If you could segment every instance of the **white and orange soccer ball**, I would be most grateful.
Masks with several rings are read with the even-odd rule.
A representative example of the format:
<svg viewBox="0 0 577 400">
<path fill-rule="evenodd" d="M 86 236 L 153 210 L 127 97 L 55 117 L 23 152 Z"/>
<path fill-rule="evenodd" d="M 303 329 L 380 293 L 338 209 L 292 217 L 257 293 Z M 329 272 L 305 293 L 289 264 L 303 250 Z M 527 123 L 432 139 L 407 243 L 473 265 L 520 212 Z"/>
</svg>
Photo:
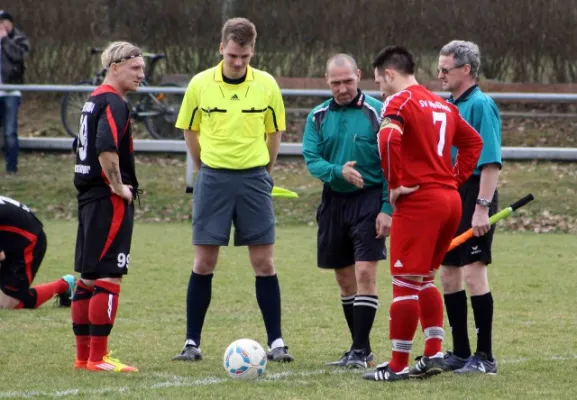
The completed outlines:
<svg viewBox="0 0 577 400">
<path fill-rule="evenodd" d="M 229 376 L 239 379 L 255 379 L 263 375 L 266 368 L 267 360 L 267 356 L 265 351 L 259 343 L 251 339 L 239 339 L 230 344 L 225 351 L 223 361 L 223 365 Z"/>
</svg>

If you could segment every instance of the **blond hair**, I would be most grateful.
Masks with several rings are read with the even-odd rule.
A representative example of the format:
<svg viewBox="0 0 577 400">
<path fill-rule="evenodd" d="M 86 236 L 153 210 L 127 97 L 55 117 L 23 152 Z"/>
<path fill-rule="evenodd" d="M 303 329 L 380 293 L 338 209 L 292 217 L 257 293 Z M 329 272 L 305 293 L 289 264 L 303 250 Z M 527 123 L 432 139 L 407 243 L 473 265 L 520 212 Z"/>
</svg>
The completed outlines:
<svg viewBox="0 0 577 400">
<path fill-rule="evenodd" d="M 249 20 L 245 18 L 233 18 L 226 21 L 222 27 L 221 42 L 225 45 L 231 40 L 235 42 L 242 47 L 249 45 L 254 46 L 256 40 L 257 34 L 255 25 Z"/>
<path fill-rule="evenodd" d="M 103 68 L 108 69 L 111 65 L 115 63 L 119 63 L 132 58 L 138 57 L 142 57 L 142 53 L 141 49 L 134 45 L 128 42 L 124 41 L 116 41 L 111 43 L 106 47 L 101 56 L 101 60 Z"/>
</svg>

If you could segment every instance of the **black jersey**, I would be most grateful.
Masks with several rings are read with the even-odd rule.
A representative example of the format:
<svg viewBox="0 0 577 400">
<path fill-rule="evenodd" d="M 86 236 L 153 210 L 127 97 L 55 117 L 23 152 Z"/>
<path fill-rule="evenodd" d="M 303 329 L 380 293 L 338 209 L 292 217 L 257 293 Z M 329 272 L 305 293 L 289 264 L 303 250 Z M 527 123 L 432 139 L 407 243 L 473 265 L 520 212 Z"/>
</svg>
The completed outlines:
<svg viewBox="0 0 577 400">
<path fill-rule="evenodd" d="M 111 195 L 108 180 L 103 172 L 98 158 L 101 153 L 110 151 L 117 152 L 119 159 L 119 167 L 123 183 L 132 186 L 136 192 L 138 185 L 135 169 L 133 142 L 130 124 L 130 111 L 127 104 L 119 94 L 111 86 L 101 85 L 92 92 L 90 97 L 83 106 L 81 116 L 79 134 L 75 143 L 76 151 L 76 159 L 74 183 L 78 193 L 78 201 L 80 205 Z"/>
<path fill-rule="evenodd" d="M 0 250 L 9 253 L 21 250 L 28 246 L 31 242 L 35 242 L 37 235 L 43 230 L 43 225 L 28 207 L 8 197 L 0 196 Z"/>
</svg>

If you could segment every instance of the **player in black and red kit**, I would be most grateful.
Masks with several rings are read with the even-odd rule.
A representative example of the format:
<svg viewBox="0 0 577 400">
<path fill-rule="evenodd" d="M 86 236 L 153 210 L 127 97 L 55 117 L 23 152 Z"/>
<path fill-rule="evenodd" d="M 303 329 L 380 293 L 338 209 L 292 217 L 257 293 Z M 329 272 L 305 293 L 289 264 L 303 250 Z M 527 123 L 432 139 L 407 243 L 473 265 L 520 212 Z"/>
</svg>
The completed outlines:
<svg viewBox="0 0 577 400">
<path fill-rule="evenodd" d="M 136 90 L 144 76 L 145 63 L 140 48 L 126 42 L 114 42 L 107 47 L 102 55 L 102 66 L 108 70 L 103 84 L 96 89 L 84 105 L 81 116 L 79 133 L 76 143 L 76 159 L 74 183 L 78 193 L 78 228 L 75 261 L 75 271 L 81 274 L 72 300 L 72 319 L 77 347 L 75 367 L 95 371 L 136 372 L 136 368 L 122 363 L 110 357 L 107 345 L 108 336 L 112 329 L 117 311 L 121 280 L 127 272 L 129 265 L 134 213 L 133 198 L 138 189 L 134 160 L 133 141 L 130 126 L 130 112 L 124 98 L 127 92 Z"/>
<path fill-rule="evenodd" d="M 374 60 L 375 78 L 384 96 L 389 96 L 383 105 L 379 144 L 382 169 L 389 184 L 390 202 L 394 209 L 391 232 L 390 268 L 393 279 L 393 301 L 390 308 L 390 336 L 393 348 L 391 361 L 364 375 L 365 379 L 379 381 L 394 381 L 413 377 L 423 378 L 442 372 L 444 367 L 442 348 L 443 332 L 443 305 L 440 293 L 434 284 L 434 273 L 439 267 L 458 227 L 461 215 L 461 201 L 457 188 L 473 173 L 482 148 L 481 136 L 459 115 L 458 109 L 418 84 L 414 76 L 414 64 L 412 54 L 403 47 L 390 47 L 381 51 Z M 409 370 L 408 363 L 414 335 L 420 320 L 425 336 L 424 356 Z M 458 148 L 458 157 L 455 164 L 451 163 L 451 146 Z"/>
<path fill-rule="evenodd" d="M 56 281 L 30 287 L 45 255 L 47 247 L 47 239 L 41 222 L 27 206 L 8 197 L 0 196 L 0 309 L 35 309 L 58 294 L 61 306 L 69 306 L 71 297 L 75 282 L 74 276 L 68 274 Z"/>
</svg>

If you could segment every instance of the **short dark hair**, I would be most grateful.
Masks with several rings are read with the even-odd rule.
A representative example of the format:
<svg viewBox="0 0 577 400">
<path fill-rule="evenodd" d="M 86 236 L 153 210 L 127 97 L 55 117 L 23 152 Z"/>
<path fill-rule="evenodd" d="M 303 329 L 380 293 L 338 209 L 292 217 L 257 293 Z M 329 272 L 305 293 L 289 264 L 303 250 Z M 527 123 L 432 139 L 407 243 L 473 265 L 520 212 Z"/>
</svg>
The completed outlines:
<svg viewBox="0 0 577 400">
<path fill-rule="evenodd" d="M 374 59 L 372 63 L 373 68 L 383 69 L 390 68 L 394 69 L 404 74 L 409 75 L 414 74 L 415 64 L 411 52 L 402 46 L 389 46 L 380 51 Z"/>
<path fill-rule="evenodd" d="M 255 25 L 249 20 L 245 18 L 231 18 L 224 23 L 221 34 L 221 42 L 225 45 L 231 40 L 243 47 L 247 45 L 254 46 L 256 40 L 257 34 Z"/>
</svg>

